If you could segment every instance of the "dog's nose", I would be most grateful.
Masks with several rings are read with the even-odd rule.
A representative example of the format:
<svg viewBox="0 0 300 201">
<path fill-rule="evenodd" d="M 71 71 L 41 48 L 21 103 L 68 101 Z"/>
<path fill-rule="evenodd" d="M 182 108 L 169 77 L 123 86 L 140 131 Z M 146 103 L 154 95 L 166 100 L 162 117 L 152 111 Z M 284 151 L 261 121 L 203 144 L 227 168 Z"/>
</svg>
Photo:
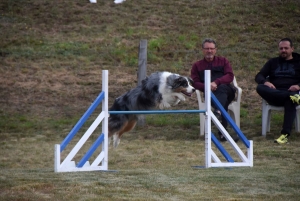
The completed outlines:
<svg viewBox="0 0 300 201">
<path fill-rule="evenodd" d="M 191 90 L 194 92 L 197 90 L 194 88 Z"/>
</svg>

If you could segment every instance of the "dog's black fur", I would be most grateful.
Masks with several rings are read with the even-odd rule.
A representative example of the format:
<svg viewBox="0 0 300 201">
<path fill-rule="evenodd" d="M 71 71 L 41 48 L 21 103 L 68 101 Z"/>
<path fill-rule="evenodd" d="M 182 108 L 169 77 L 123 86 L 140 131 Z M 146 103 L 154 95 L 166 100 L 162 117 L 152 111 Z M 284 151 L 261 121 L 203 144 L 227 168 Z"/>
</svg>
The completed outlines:
<svg viewBox="0 0 300 201">
<path fill-rule="evenodd" d="M 109 111 L 142 111 L 151 110 L 158 106 L 161 109 L 176 105 L 182 100 L 182 101 L 186 100 L 184 96 L 190 96 L 196 90 L 191 86 L 192 80 L 188 77 L 181 76 L 177 74 L 166 72 L 157 72 L 152 74 L 148 77 L 144 79 L 140 85 L 124 94 L 116 99 Z M 109 118 L 109 133 L 109 137 L 114 136 L 114 147 L 117 147 L 120 141 L 120 138 L 123 133 L 132 130 L 136 124 L 139 114 L 111 114 Z"/>
</svg>

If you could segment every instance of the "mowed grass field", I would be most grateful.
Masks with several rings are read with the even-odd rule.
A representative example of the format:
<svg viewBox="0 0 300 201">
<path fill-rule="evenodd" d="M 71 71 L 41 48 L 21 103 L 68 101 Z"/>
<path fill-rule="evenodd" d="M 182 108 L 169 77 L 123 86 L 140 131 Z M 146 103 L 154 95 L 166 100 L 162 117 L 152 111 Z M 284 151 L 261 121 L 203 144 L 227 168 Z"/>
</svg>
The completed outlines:
<svg viewBox="0 0 300 201">
<path fill-rule="evenodd" d="M 205 1 L 177 0 L 166 2 L 155 0 L 128 0 L 122 4 L 115 5 L 113 1 L 99 0 L 94 4 L 80 0 L 69 1 L 24 0 L 16 1 L 0 1 L 0 125 L 0 200 L 150 200 L 299 200 L 300 192 L 300 134 L 293 131 L 288 145 L 274 145 L 273 140 L 279 136 L 283 118 L 283 112 L 272 112 L 271 130 L 265 138 L 261 134 L 261 100 L 255 90 L 254 76 L 269 58 L 277 56 L 277 41 L 284 37 L 289 37 L 295 42 L 295 52 L 300 52 L 300 2 L 289 0 L 256 1 L 221 0 Z M 102 70 L 109 69 L 109 106 L 114 99 L 137 85 L 138 49 L 140 40 L 146 39 L 148 43 L 147 66 L 147 73 L 164 70 L 188 76 L 193 62 L 202 58 L 200 49 L 201 41 L 207 37 L 216 38 L 218 45 L 218 55 L 226 56 L 232 64 L 239 86 L 243 89 L 241 111 L 241 130 L 254 144 L 254 167 L 218 168 L 194 168 L 205 165 L 205 141 L 203 136 L 199 136 L 199 114 L 146 115 L 146 126 L 139 126 L 123 136 L 117 149 L 109 148 L 108 172 L 88 172 L 54 173 L 54 144 L 60 144 L 101 91 Z M 97 116 L 102 108 L 98 108 L 71 143 L 62 154 L 64 157 Z M 197 109 L 197 100 L 195 95 L 171 109 Z M 77 163 L 85 152 L 98 136 L 102 129 L 98 127 L 87 143 L 74 159 Z M 222 143 L 236 160 L 237 156 L 227 142 Z M 245 151 L 242 141 L 237 143 Z M 230 134 L 234 135 L 233 129 L 229 129 Z"/>
</svg>

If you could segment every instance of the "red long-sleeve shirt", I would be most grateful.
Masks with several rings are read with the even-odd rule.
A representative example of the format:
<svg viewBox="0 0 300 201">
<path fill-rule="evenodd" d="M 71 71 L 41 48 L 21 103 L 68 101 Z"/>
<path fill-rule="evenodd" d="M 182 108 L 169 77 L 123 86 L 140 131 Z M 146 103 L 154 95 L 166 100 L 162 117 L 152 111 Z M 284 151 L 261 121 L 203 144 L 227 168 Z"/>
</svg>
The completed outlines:
<svg viewBox="0 0 300 201">
<path fill-rule="evenodd" d="M 193 64 L 191 71 L 191 78 L 192 78 L 194 82 L 193 86 L 197 89 L 201 91 L 204 91 L 204 86 L 205 78 L 204 71 L 207 70 L 211 70 L 211 82 L 214 82 L 218 85 L 223 84 L 230 84 L 233 80 L 234 76 L 232 68 L 229 62 L 226 58 L 218 56 L 215 56 L 212 62 L 209 62 L 204 59 L 198 61 Z"/>
</svg>

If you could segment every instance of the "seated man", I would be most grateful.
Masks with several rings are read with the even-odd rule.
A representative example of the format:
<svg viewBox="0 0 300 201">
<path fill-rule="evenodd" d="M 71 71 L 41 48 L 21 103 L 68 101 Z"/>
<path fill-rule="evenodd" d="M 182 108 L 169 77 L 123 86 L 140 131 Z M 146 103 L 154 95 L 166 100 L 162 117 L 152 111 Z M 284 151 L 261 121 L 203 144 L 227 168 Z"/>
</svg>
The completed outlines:
<svg viewBox="0 0 300 201">
<path fill-rule="evenodd" d="M 214 94 L 226 111 L 228 111 L 228 107 L 230 103 L 234 100 L 235 96 L 235 88 L 231 83 L 233 80 L 234 76 L 232 68 L 229 62 L 225 57 L 215 56 L 216 52 L 216 43 L 213 39 L 207 38 L 202 43 L 202 51 L 204 58 L 194 63 L 191 70 L 191 77 L 194 82 L 193 86 L 200 91 L 204 92 L 205 73 L 203 72 L 206 70 L 211 70 L 211 90 L 213 94 Z M 221 119 L 222 126 L 226 129 L 228 124 L 227 120 L 223 117 L 218 109 L 213 105 L 212 106 L 214 109 L 214 113 L 218 119 Z M 218 134 L 220 137 L 220 141 L 226 141 L 226 139 L 219 130 Z M 236 137 L 235 141 L 239 140 Z"/>
<path fill-rule="evenodd" d="M 300 98 L 299 94 L 300 86 L 300 55 L 296 53 L 293 53 L 294 48 L 291 39 L 285 38 L 281 39 L 278 45 L 279 49 L 279 57 L 276 57 L 269 60 L 258 73 L 255 77 L 255 80 L 258 84 L 256 90 L 258 94 L 270 104 L 276 106 L 284 106 L 284 117 L 283 124 L 280 137 L 274 140 L 275 143 L 283 144 L 288 142 L 288 138 L 291 133 L 292 126 L 296 116 L 296 107 L 299 103 Z"/>
</svg>

